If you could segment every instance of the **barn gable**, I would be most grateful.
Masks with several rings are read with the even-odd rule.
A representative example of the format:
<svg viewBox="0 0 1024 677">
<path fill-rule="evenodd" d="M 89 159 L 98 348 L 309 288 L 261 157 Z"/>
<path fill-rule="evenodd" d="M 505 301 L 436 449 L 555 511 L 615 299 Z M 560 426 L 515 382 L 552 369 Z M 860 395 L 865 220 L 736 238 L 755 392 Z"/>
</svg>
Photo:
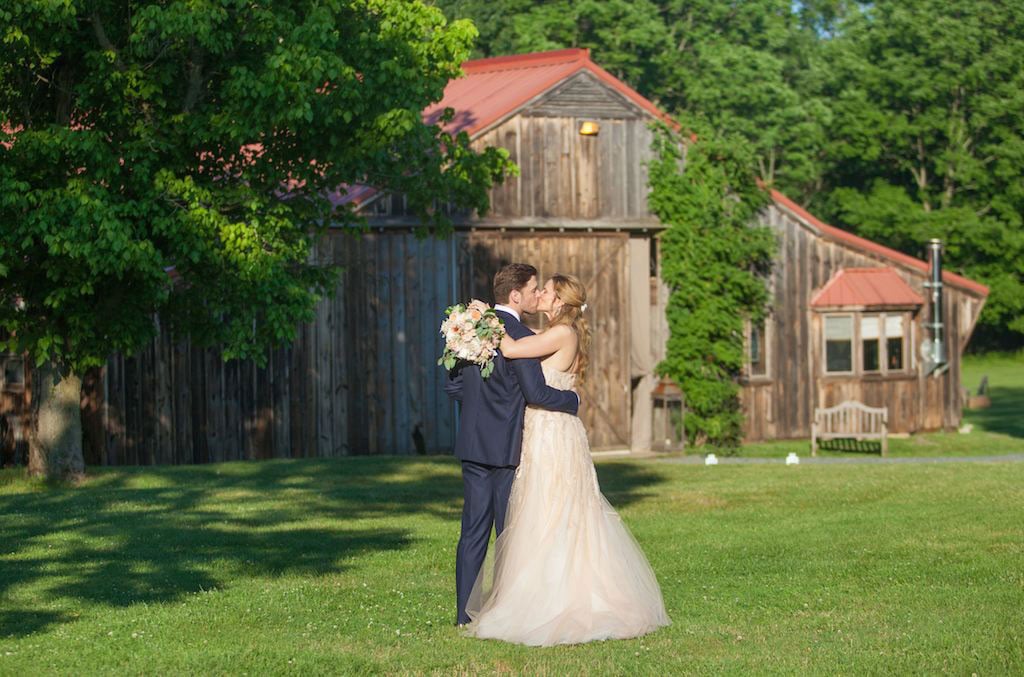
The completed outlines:
<svg viewBox="0 0 1024 677">
<path fill-rule="evenodd" d="M 601 81 L 589 71 L 583 70 L 572 76 L 543 95 L 537 100 L 528 104 L 520 111 L 522 115 L 534 117 L 577 117 L 584 115 L 591 118 L 624 119 L 651 118 L 651 114 L 624 95 Z"/>
</svg>

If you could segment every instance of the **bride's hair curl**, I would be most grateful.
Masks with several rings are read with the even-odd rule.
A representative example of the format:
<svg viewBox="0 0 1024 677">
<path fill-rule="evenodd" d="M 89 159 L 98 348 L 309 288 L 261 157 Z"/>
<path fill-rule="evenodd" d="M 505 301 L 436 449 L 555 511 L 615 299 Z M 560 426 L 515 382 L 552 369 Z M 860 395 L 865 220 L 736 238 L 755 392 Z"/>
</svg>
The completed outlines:
<svg viewBox="0 0 1024 677">
<path fill-rule="evenodd" d="M 551 319 L 551 325 L 565 324 L 571 327 L 577 336 L 578 344 L 575 366 L 578 381 L 582 383 L 589 361 L 589 352 L 591 340 L 589 325 L 584 317 L 583 308 L 587 302 L 587 295 L 586 288 L 579 279 L 574 276 L 566 274 L 555 274 L 551 278 L 556 296 L 564 303 Z"/>
</svg>

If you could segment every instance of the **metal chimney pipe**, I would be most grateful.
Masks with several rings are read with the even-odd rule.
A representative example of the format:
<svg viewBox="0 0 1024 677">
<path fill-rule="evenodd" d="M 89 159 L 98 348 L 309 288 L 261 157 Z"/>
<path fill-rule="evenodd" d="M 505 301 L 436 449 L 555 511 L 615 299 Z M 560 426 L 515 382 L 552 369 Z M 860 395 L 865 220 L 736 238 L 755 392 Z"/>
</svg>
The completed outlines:
<svg viewBox="0 0 1024 677">
<path fill-rule="evenodd" d="M 931 280 L 924 285 L 931 290 L 930 322 L 926 326 L 931 330 L 931 340 L 930 363 L 928 371 L 931 372 L 947 362 L 947 357 L 944 336 L 943 309 L 943 290 L 941 261 L 942 249 L 942 242 L 938 239 L 931 239 L 928 244 L 928 255 L 930 266 Z"/>
</svg>

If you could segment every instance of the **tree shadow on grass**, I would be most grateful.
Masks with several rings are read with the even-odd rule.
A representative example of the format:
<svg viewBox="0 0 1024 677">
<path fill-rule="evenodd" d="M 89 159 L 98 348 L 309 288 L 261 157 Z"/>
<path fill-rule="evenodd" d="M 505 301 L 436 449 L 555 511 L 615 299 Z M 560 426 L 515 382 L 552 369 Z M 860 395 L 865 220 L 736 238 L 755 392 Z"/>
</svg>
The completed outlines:
<svg viewBox="0 0 1024 677">
<path fill-rule="evenodd" d="M 60 612 L 48 611 L 28 611 L 4 609 L 0 611 L 0 638 L 9 637 L 19 637 L 26 636 L 45 629 L 53 624 L 67 622 L 74 619 L 68 615 Z"/>
<path fill-rule="evenodd" d="M 989 393 L 992 405 L 984 409 L 965 410 L 967 420 L 979 428 L 989 432 L 999 433 L 1019 438 L 1024 438 L 1024 388 L 1006 387 L 992 387 Z"/>
<path fill-rule="evenodd" d="M 36 487 L 34 491 L 0 495 L 0 597 L 8 608 L 0 617 L 0 637 L 28 635 L 75 619 L 57 611 L 27 609 L 16 601 L 27 591 L 50 607 L 61 600 L 118 607 L 141 603 L 167 603 L 191 593 L 218 588 L 245 577 L 297 574 L 313 576 L 344 571 L 369 554 L 407 550 L 417 539 L 412 529 L 393 525 L 417 514 L 450 521 L 453 541 L 458 535 L 462 488 L 458 462 L 444 458 L 364 457 L 156 468 L 128 468 L 98 471 L 81 487 Z M 665 480 L 653 467 L 614 463 L 600 466 L 602 489 L 617 507 L 643 498 L 646 488 Z M 390 520 L 383 524 L 353 526 L 354 520 Z"/>
<path fill-rule="evenodd" d="M 653 464 L 644 464 L 613 462 L 607 462 L 596 465 L 602 494 L 614 508 L 623 508 L 655 494 L 658 486 L 668 481 L 665 470 Z"/>
</svg>

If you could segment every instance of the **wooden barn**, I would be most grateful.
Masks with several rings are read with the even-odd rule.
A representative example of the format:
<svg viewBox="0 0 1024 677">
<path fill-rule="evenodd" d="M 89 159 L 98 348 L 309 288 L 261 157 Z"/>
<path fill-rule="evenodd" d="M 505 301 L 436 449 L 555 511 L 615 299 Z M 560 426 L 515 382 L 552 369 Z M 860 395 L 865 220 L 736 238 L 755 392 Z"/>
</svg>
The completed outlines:
<svg viewBox="0 0 1024 677">
<path fill-rule="evenodd" d="M 761 219 L 778 234 L 779 254 L 769 283 L 773 297 L 772 312 L 764 324 L 748 328 L 748 357 L 742 397 L 746 416 L 745 437 L 750 440 L 810 437 L 814 410 L 853 400 L 872 407 L 888 407 L 888 431 L 900 433 L 957 428 L 962 413 L 961 359 L 989 290 L 984 285 L 941 269 L 941 257 L 924 262 L 824 223 L 775 190 L 773 200 Z"/>
<path fill-rule="evenodd" d="M 361 187 L 338 199 L 356 200 L 373 227 L 361 235 L 333 228 L 315 253 L 319 261 L 344 267 L 335 295 L 320 304 L 315 322 L 302 327 L 294 345 L 272 351 L 265 369 L 240 360 L 223 364 L 216 349 L 200 349 L 164 331 L 134 357 L 112 356 L 105 367 L 87 375 L 82 406 L 88 464 L 200 463 L 223 460 L 389 453 L 449 453 L 458 423 L 456 409 L 441 389 L 445 373 L 435 364 L 442 347 L 438 329 L 446 305 L 475 296 L 490 301 L 490 279 L 500 266 L 516 260 L 534 264 L 543 276 L 566 271 L 581 277 L 590 291 L 588 312 L 594 334 L 591 374 L 583 389 L 581 414 L 595 449 L 647 450 L 651 445 L 651 394 L 658 382 L 653 370 L 665 352 L 667 291 L 659 278 L 658 221 L 648 211 L 646 164 L 651 157 L 651 122 L 668 119 L 652 103 L 596 65 L 585 50 L 573 49 L 467 62 L 464 77 L 449 84 L 443 100 L 423 113 L 433 120 L 449 105 L 458 112 L 450 127 L 468 132 L 477 144 L 506 147 L 522 172 L 491 192 L 492 211 L 483 218 L 455 214 L 456 234 L 445 240 L 417 238 L 401 196 Z M 960 420 L 959 358 L 984 299 L 985 287 L 946 273 L 949 365 L 929 373 L 915 351 L 929 317 L 924 301 L 928 265 L 821 223 L 778 193 L 763 218 L 780 233 L 780 255 L 772 279 L 774 311 L 766 325 L 750 328 L 750 363 L 743 393 L 750 439 L 807 436 L 812 408 L 850 397 L 899 408 L 899 431 L 952 427 Z M 887 285 L 898 277 L 914 295 L 845 302 L 842 270 L 881 269 Z M 29 394 L 18 357 L 9 356 L 13 377 L 0 406 L 20 431 Z M 867 359 L 870 319 L 877 316 L 879 348 Z M 848 340 L 849 359 L 834 371 L 836 342 Z M 897 367 L 892 340 L 898 320 L 903 342 Z M 8 446 L 19 444 L 16 430 Z"/>
</svg>

